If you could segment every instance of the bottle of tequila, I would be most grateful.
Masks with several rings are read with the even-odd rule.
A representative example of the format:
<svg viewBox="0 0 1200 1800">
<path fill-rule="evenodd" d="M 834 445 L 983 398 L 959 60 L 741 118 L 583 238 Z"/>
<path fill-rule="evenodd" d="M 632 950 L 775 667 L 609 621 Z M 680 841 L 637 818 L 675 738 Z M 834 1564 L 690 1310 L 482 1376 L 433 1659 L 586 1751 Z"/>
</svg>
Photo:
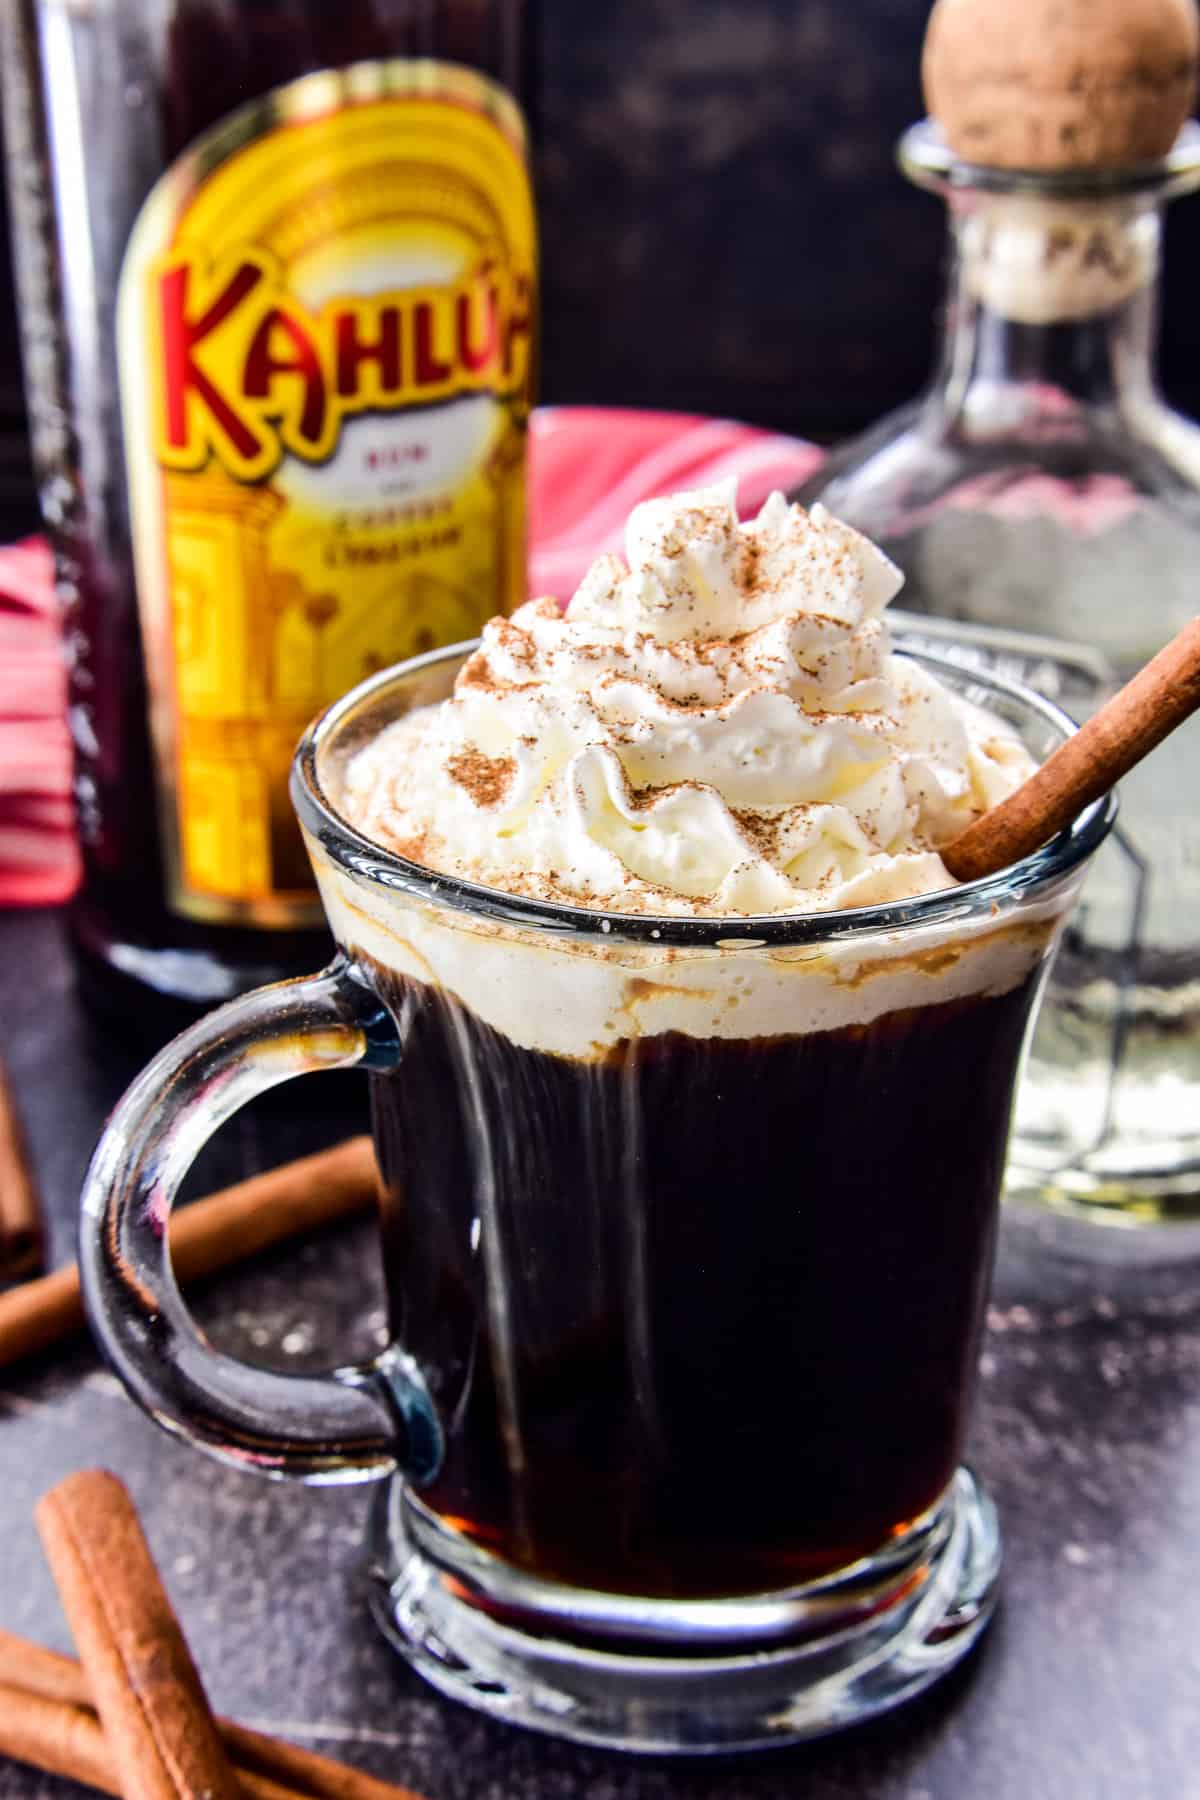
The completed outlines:
<svg viewBox="0 0 1200 1800">
<path fill-rule="evenodd" d="M 928 122 L 907 132 L 900 149 L 905 173 L 947 201 L 952 257 L 940 362 L 927 393 L 834 454 L 798 497 L 820 500 L 882 544 L 907 575 L 901 601 L 916 632 L 954 638 L 1039 686 L 1081 716 L 1151 656 L 1200 606 L 1200 429 L 1165 406 L 1155 386 L 1154 359 L 1163 205 L 1200 184 L 1200 130 L 1189 124 L 1163 163 L 1127 169 L 1030 174 L 965 165 Z M 1098 857 L 1049 982 L 1017 1106 L 1008 1182 L 1012 1192 L 1115 1223 L 1200 1217 L 1200 717 L 1187 724 L 1122 785 L 1119 831 Z"/>
</svg>

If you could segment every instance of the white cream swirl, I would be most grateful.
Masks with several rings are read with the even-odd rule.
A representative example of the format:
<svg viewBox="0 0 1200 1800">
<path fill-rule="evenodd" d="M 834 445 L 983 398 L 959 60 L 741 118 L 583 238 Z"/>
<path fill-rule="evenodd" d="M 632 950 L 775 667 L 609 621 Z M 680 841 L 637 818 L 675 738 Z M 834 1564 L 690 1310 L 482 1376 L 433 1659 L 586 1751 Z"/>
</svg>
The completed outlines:
<svg viewBox="0 0 1200 1800">
<path fill-rule="evenodd" d="M 626 527 L 628 568 L 615 556 L 597 561 L 566 608 L 543 598 L 489 624 L 447 702 L 400 718 L 354 758 L 346 773 L 342 807 L 360 831 L 429 867 L 519 894 L 626 911 L 739 916 L 873 904 L 953 885 L 935 847 L 1016 786 L 1033 765 L 1010 729 L 947 691 L 917 665 L 892 656 L 883 610 L 902 584 L 899 572 L 869 541 L 817 506 L 809 513 L 774 494 L 754 521 L 738 525 L 733 484 L 643 503 Z"/>
</svg>

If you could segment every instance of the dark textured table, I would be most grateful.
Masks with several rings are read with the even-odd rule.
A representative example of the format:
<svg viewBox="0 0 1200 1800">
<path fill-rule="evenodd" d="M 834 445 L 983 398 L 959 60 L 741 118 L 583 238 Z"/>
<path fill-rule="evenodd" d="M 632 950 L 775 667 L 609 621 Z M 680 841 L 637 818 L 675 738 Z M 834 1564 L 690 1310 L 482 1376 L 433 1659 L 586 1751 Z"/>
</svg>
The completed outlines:
<svg viewBox="0 0 1200 1800">
<path fill-rule="evenodd" d="M 864 1731 L 768 1756 L 681 1763 L 636 1760 L 574 1748 L 487 1721 L 433 1694 L 383 1644 L 364 1614 L 361 1545 L 369 1493 L 261 1483 L 179 1446 L 140 1415 L 85 1343 L 0 1376 L 0 1626 L 64 1650 L 71 1644 L 31 1521 L 37 1496 L 73 1468 L 105 1464 L 126 1478 L 217 1708 L 256 1726 L 294 1737 L 441 1800 L 555 1800 L 584 1794 L 599 1800 L 777 1800 L 1196 1800 L 1200 1795 L 1200 1289 L 1196 1266 L 1121 1275 L 1048 1256 L 1027 1230 L 1010 1222 L 1004 1233 L 977 1408 L 973 1456 L 1001 1504 L 1008 1551 L 1003 1608 L 978 1653 L 937 1691 Z M 52 1217 L 53 1259 L 71 1255 L 74 1202 L 92 1142 L 137 1059 L 90 1026 L 77 1000 L 60 916 L 0 914 L 0 1021 L 6 1053 Z M 370 1228 L 364 1223 L 270 1257 L 211 1286 L 196 1304 L 210 1334 L 227 1347 L 286 1368 L 314 1367 L 363 1350 L 383 1332 L 383 1310 Z M 230 1126 L 198 1174 L 197 1186 L 213 1186 L 357 1128 L 365 1106 L 359 1078 L 341 1075 L 273 1096 Z M 0 1761 L 0 1800 L 53 1799 L 83 1791 Z"/>
</svg>

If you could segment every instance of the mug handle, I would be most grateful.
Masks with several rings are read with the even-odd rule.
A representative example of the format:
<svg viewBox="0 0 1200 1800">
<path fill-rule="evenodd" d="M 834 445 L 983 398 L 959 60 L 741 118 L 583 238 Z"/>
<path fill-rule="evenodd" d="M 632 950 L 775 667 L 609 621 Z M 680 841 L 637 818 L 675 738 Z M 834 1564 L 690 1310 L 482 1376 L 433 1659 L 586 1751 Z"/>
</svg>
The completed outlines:
<svg viewBox="0 0 1200 1800">
<path fill-rule="evenodd" d="M 247 1101 L 295 1075 L 331 1068 L 395 1069 L 402 1045 L 394 1018 L 343 956 L 324 972 L 251 992 L 206 1016 L 164 1049 L 133 1083 L 113 1114 L 94 1155 L 83 1189 L 79 1257 L 85 1303 L 94 1334 L 125 1387 L 159 1424 L 226 1462 L 315 1483 L 342 1483 L 379 1477 L 399 1467 L 417 1483 L 432 1477 L 440 1463 L 443 1439 L 436 1410 L 416 1362 L 395 1343 L 368 1362 L 306 1377 L 275 1373 L 243 1362 L 210 1346 L 184 1304 L 171 1265 L 166 1222 L 181 1181 L 207 1138 Z"/>
</svg>

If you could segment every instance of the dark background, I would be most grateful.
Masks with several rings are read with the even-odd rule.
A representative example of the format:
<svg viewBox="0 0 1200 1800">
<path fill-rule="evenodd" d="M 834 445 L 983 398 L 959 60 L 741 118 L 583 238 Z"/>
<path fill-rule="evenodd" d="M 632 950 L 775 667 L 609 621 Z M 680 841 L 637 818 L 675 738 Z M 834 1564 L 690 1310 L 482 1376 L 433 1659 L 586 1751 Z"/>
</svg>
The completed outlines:
<svg viewBox="0 0 1200 1800">
<path fill-rule="evenodd" d="M 543 400 L 676 408 L 728 415 L 829 440 L 856 430 L 921 386 L 931 365 L 944 227 L 939 202 L 910 188 L 893 166 L 894 140 L 922 110 L 918 71 L 927 0 L 540 0 L 537 169 L 543 243 Z M 1161 368 L 1167 394 L 1186 411 L 1200 413 L 1200 360 L 1193 289 L 1200 266 L 1200 201 L 1171 209 Z M 0 252 L 0 537 L 33 522 L 32 482 L 25 452 L 6 222 Z"/>
</svg>

